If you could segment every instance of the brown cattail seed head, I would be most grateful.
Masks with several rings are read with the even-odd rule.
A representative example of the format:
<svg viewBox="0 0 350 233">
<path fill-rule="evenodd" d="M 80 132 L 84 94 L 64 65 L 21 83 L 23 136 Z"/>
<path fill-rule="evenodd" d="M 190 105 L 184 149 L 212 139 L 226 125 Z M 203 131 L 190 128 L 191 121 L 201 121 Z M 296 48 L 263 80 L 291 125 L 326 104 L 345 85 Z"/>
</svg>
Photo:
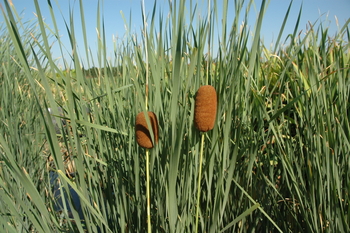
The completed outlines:
<svg viewBox="0 0 350 233">
<path fill-rule="evenodd" d="M 210 130 L 213 129 L 215 123 L 217 107 L 217 97 L 216 92 L 214 87 L 210 85 L 204 85 L 206 86 L 201 86 L 198 90 L 196 96 L 195 104 L 194 121 L 196 128 L 200 131 L 205 132 Z"/>
<path fill-rule="evenodd" d="M 139 146 L 150 149 L 154 146 L 152 142 L 151 135 L 151 134 L 147 125 L 147 123 L 144 112 L 140 112 L 136 117 L 135 132 L 136 130 L 136 139 Z M 158 125 L 157 118 L 154 112 L 153 112 L 148 111 L 148 115 L 152 129 L 154 135 L 154 139 L 157 144 L 158 141 Z"/>
</svg>

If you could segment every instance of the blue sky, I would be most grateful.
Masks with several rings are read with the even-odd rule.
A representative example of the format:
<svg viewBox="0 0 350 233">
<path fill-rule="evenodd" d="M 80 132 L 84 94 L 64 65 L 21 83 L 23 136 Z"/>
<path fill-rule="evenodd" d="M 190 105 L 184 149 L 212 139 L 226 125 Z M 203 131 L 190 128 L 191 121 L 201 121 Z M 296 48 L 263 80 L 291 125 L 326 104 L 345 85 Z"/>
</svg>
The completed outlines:
<svg viewBox="0 0 350 233">
<path fill-rule="evenodd" d="M 303 7 L 299 30 L 305 30 L 309 20 L 312 24 L 317 20 L 322 21 L 324 25 L 329 27 L 330 35 L 334 34 L 338 29 L 336 22 L 336 17 L 341 27 L 349 18 L 350 0 L 294 0 L 293 4 L 285 30 L 284 37 L 288 34 L 293 32 L 301 4 Z M 104 19 L 108 53 L 107 56 L 113 56 L 113 39 L 119 38 L 116 41 L 122 41 L 126 31 L 124 22 L 121 11 L 128 21 L 131 17 L 130 33 L 139 33 L 142 27 L 141 6 L 141 0 L 104 0 L 102 12 Z M 265 44 L 269 47 L 270 44 L 275 42 L 283 20 L 290 2 L 289 0 L 271 0 L 265 15 L 261 34 Z M 51 0 L 62 40 L 69 47 L 69 40 L 62 17 L 69 21 L 69 8 L 74 6 L 74 13 L 76 29 L 80 28 L 79 2 L 71 0 Z M 96 22 L 97 24 L 97 0 L 83 0 L 86 22 L 88 42 L 91 50 L 95 54 L 97 45 Z M 12 0 L 15 7 L 21 14 L 25 20 L 35 18 L 35 9 L 33 0 Z M 47 24 L 52 26 L 51 16 L 48 8 L 46 0 L 38 0 L 41 8 L 42 14 Z M 260 6 L 261 1 L 257 0 L 255 10 L 254 6 L 250 12 L 248 24 L 253 31 L 256 16 Z M 168 16 L 169 9 L 167 0 L 157 0 L 158 11 L 162 12 L 164 17 Z M 199 8 L 197 13 L 201 15 L 206 15 L 207 1 L 202 0 L 194 1 L 192 2 L 198 2 Z M 154 0 L 144 0 L 146 13 L 152 11 Z M 59 58 L 61 55 L 57 47 L 53 46 L 52 52 L 53 58 Z M 81 50 L 83 42 L 81 32 L 77 29 L 77 40 L 81 42 Z M 228 12 L 234 12 L 233 1 L 231 1 Z M 218 0 L 218 6 L 219 12 L 222 11 L 222 1 Z M 229 13 L 228 20 L 233 19 L 233 15 Z"/>
</svg>

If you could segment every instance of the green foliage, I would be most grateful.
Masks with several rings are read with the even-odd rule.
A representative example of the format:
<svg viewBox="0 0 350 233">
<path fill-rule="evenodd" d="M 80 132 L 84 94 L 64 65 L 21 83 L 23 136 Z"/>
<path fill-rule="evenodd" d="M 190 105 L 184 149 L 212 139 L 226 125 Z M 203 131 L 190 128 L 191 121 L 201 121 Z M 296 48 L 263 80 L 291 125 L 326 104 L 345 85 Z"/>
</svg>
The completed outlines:
<svg viewBox="0 0 350 233">
<path fill-rule="evenodd" d="M 54 27 L 50 29 L 43 21 L 38 1 L 34 0 L 38 17 L 35 22 L 23 22 L 12 5 L 5 1 L 3 12 L 5 20 L 1 30 L 1 50 L 0 93 L 0 224 L 2 232 L 147 232 L 145 150 L 137 146 L 134 134 L 135 115 L 144 110 L 146 77 L 148 77 L 148 109 L 156 113 L 159 124 L 159 143 L 150 152 L 150 169 L 151 219 L 153 232 L 194 232 L 196 218 L 200 136 L 193 124 L 194 96 L 199 86 L 207 83 L 214 86 L 218 94 L 217 122 L 214 128 L 206 134 L 204 151 L 199 212 L 199 232 L 349 232 L 350 148 L 349 101 L 350 97 L 349 20 L 332 39 L 323 25 L 311 25 L 304 37 L 299 37 L 296 30 L 288 36 L 289 46 L 269 51 L 260 41 L 260 29 L 266 2 L 262 2 L 253 37 L 245 25 L 239 25 L 239 17 L 247 18 L 251 0 L 244 8 L 243 1 L 235 1 L 235 17 L 231 26 L 227 23 L 228 2 L 224 0 L 224 9 L 218 9 L 214 0 L 206 18 L 198 19 L 195 5 L 190 4 L 191 18 L 187 18 L 185 1 L 174 1 L 170 6 L 170 17 L 156 16 L 156 3 L 150 16 L 142 14 L 146 22 L 141 38 L 129 34 L 121 44 L 116 45 L 118 55 L 107 61 L 101 2 L 97 10 L 98 52 L 96 56 L 89 53 L 84 13 L 81 17 L 85 54 L 89 67 L 82 67 L 78 53 L 72 53 L 69 58 L 64 58 L 64 71 L 50 55 L 49 39 L 54 37 L 63 52 L 63 45 L 60 39 L 52 3 L 48 1 Z M 73 17 L 65 20 L 73 51 L 77 49 Z M 214 54 L 212 40 L 220 36 L 218 52 Z M 217 25 L 221 25 L 220 35 L 215 35 Z M 83 0 L 78 5 L 83 13 Z M 217 17 L 221 10 L 223 18 Z M 56 208 L 62 199 L 61 208 Z M 57 190 L 62 197 L 56 197 Z"/>
</svg>

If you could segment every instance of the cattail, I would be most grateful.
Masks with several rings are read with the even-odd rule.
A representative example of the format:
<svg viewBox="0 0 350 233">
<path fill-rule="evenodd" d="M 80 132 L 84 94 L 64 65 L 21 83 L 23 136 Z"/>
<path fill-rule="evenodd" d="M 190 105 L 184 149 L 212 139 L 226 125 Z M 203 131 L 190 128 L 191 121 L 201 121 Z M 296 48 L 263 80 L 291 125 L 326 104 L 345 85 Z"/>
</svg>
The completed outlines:
<svg viewBox="0 0 350 233">
<path fill-rule="evenodd" d="M 194 121 L 196 128 L 200 131 L 205 132 L 210 130 L 213 129 L 215 123 L 217 107 L 217 97 L 216 92 L 214 87 L 210 85 L 204 85 L 206 86 L 201 86 L 198 90 L 196 96 L 195 104 Z"/>
<path fill-rule="evenodd" d="M 136 117 L 136 123 L 135 127 L 136 133 L 136 139 L 139 146 L 150 149 L 153 148 L 154 144 L 152 142 L 151 135 L 147 125 L 147 123 L 144 112 L 140 112 Z M 158 124 L 156 115 L 154 112 L 148 111 L 148 115 L 153 132 L 154 136 L 154 139 L 157 144 L 158 141 Z"/>
</svg>

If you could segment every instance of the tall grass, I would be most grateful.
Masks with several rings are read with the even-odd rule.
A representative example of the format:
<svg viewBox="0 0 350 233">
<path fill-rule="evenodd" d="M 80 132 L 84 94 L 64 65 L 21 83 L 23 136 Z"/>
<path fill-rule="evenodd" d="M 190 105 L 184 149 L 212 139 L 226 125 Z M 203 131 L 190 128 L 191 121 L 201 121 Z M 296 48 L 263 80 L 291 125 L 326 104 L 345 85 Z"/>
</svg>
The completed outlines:
<svg viewBox="0 0 350 233">
<path fill-rule="evenodd" d="M 84 37 L 84 56 L 88 65 L 100 68 L 94 78 L 89 78 L 82 66 L 82 58 L 77 51 L 76 30 L 73 15 L 65 21 L 72 52 L 66 57 L 57 25 L 56 5 L 48 1 L 53 27 L 49 28 L 42 19 L 39 1 L 34 0 L 37 17 L 34 21 L 23 22 L 13 5 L 4 0 L 2 11 L 5 20 L 1 28 L 0 125 L 0 221 L 2 232 L 147 232 L 146 171 L 144 149 L 137 146 L 134 131 L 134 124 L 137 113 L 145 110 L 145 82 L 148 75 L 148 107 L 158 116 L 159 140 L 150 154 L 150 173 L 151 219 L 153 232 L 194 232 L 197 206 L 199 209 L 199 232 L 350 232 L 349 195 L 350 184 L 349 101 L 349 20 L 331 37 L 322 23 L 311 25 L 302 37 L 297 30 L 299 20 L 287 39 L 289 46 L 269 50 L 260 41 L 260 30 L 267 5 L 264 0 L 259 6 L 260 12 L 253 32 L 239 22 L 242 16 L 247 23 L 249 7 L 255 2 L 234 1 L 234 9 L 229 8 L 229 1 L 223 1 L 224 9 L 218 9 L 216 0 L 208 4 L 208 17 L 199 18 L 195 1 L 188 5 L 183 1 L 169 2 L 170 13 L 156 14 L 157 5 L 148 13 L 142 14 L 148 26 L 144 26 L 141 38 L 131 34 L 115 46 L 115 57 L 108 61 L 104 26 L 102 1 L 96 11 L 98 54 L 93 54 L 88 50 L 91 39 L 87 39 L 83 0 L 79 1 L 81 27 Z M 207 83 L 215 87 L 218 97 L 217 115 L 214 129 L 206 133 L 199 207 L 196 200 L 199 164 L 200 136 L 193 123 L 195 93 L 199 86 Z M 50 42 L 54 37 L 61 49 L 64 63 L 64 70 L 57 65 L 50 52 Z M 219 38 L 219 47 L 217 53 L 212 49 L 213 38 Z M 231 25 L 226 16 L 233 12 L 235 16 Z M 63 115 L 59 112 L 58 107 L 63 108 Z M 288 20 L 289 7 L 284 21 Z M 55 126 L 61 127 L 58 134 Z"/>
</svg>

